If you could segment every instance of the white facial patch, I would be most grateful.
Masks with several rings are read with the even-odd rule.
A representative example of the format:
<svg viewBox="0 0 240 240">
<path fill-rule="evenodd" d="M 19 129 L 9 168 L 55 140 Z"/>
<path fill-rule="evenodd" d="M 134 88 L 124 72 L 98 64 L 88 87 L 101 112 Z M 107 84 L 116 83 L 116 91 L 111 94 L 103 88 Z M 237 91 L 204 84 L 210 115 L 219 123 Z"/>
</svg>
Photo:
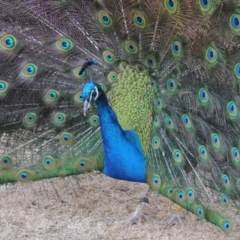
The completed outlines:
<svg viewBox="0 0 240 240">
<path fill-rule="evenodd" d="M 91 107 L 91 105 L 92 97 L 95 101 L 97 99 L 99 95 L 99 92 L 96 86 L 95 89 L 95 90 L 91 92 L 90 98 L 89 101 L 87 100 L 84 101 L 84 105 L 83 112 L 85 117 L 86 115 L 87 110 Z M 96 95 L 96 96 L 93 97 L 92 95 L 95 91 Z"/>
<path fill-rule="evenodd" d="M 86 115 L 87 110 L 91 107 L 91 103 L 86 100 L 84 102 L 84 106 L 83 111 L 85 117 Z"/>
</svg>

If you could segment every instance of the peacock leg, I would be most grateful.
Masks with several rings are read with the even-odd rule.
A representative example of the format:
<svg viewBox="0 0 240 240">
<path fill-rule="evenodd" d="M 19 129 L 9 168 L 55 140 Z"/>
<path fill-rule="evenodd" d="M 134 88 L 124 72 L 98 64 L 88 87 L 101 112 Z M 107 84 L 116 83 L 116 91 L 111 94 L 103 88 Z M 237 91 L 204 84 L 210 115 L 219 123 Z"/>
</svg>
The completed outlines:
<svg viewBox="0 0 240 240">
<path fill-rule="evenodd" d="M 180 213 L 175 212 L 177 213 L 174 213 L 169 217 L 162 223 L 162 229 L 164 229 L 170 227 L 174 225 L 178 225 L 182 227 L 183 225 L 182 219 L 181 218 L 179 214 Z"/>
<path fill-rule="evenodd" d="M 147 206 L 145 205 L 150 203 L 149 202 L 148 197 L 150 192 L 150 188 L 149 188 L 146 194 L 143 198 L 140 199 L 140 203 L 138 205 L 136 209 L 131 215 L 130 217 L 123 221 L 123 228 L 126 228 L 132 226 L 133 224 L 142 225 L 147 221 L 148 221 L 148 217 L 143 211 L 144 206 Z"/>
</svg>

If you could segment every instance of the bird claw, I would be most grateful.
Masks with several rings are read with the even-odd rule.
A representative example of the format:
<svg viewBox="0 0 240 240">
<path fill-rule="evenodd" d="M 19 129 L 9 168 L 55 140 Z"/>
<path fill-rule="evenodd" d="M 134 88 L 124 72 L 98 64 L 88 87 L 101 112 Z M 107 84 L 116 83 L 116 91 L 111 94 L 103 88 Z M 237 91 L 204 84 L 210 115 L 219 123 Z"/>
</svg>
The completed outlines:
<svg viewBox="0 0 240 240">
<path fill-rule="evenodd" d="M 144 214 L 142 209 L 144 204 L 146 203 L 142 202 L 138 205 L 138 206 L 134 213 L 127 219 L 123 221 L 122 226 L 124 228 L 130 227 L 131 226 L 135 224 L 139 225 L 143 225 L 144 223 L 148 221 L 148 216 Z"/>
<path fill-rule="evenodd" d="M 163 224 L 162 228 L 166 228 L 170 227 L 174 225 L 178 225 L 182 227 L 183 227 L 183 223 L 181 218 L 179 214 L 178 213 L 174 213 L 173 215 L 168 218 L 168 219 L 163 222 Z"/>
</svg>

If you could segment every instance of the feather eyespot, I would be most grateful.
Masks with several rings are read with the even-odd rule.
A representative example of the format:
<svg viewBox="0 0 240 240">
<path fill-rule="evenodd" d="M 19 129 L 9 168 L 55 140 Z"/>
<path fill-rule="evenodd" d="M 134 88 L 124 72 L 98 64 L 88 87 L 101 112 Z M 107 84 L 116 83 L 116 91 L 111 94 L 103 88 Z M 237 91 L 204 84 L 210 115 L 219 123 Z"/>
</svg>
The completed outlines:
<svg viewBox="0 0 240 240">
<path fill-rule="evenodd" d="M 200 8 L 203 12 L 207 13 L 211 11 L 213 2 L 212 0 L 199 0 Z"/>
<path fill-rule="evenodd" d="M 145 71 L 145 67 L 141 64 L 137 64 L 136 63 L 135 68 L 139 73 L 143 73 Z"/>
<path fill-rule="evenodd" d="M 220 202 L 222 206 L 228 209 L 230 206 L 230 202 L 228 198 L 225 194 L 221 194 L 220 198 Z"/>
<path fill-rule="evenodd" d="M 205 147 L 202 146 L 200 149 L 200 154 L 202 155 L 206 154 L 206 150 Z"/>
<path fill-rule="evenodd" d="M 202 215 L 203 211 L 202 208 L 198 208 L 197 211 L 198 215 Z"/>
<path fill-rule="evenodd" d="M 66 40 L 63 40 L 62 43 L 62 48 L 66 50 L 70 48 L 71 44 L 70 45 L 70 41 Z"/>
<path fill-rule="evenodd" d="M 228 219 L 224 217 L 222 217 L 218 219 L 218 226 L 226 233 L 224 234 L 230 235 L 232 234 L 235 228 L 235 224 L 234 224 Z"/>
<path fill-rule="evenodd" d="M 239 151 L 236 147 L 232 147 L 231 150 L 231 157 L 234 165 L 236 166 L 240 166 L 240 156 Z"/>
<path fill-rule="evenodd" d="M 230 223 L 229 222 L 225 222 L 224 225 L 225 230 L 226 229 L 230 228 Z"/>
<path fill-rule="evenodd" d="M 5 155 L 1 157 L 0 160 L 0 164 L 1 168 L 6 169 L 10 169 L 8 168 L 12 167 L 13 163 L 13 161 L 12 157 L 8 155 Z"/>
<path fill-rule="evenodd" d="M 191 197 L 193 196 L 193 191 L 191 190 L 188 191 L 188 196 Z"/>
<path fill-rule="evenodd" d="M 182 117 L 182 120 L 185 128 L 187 129 L 191 129 L 192 128 L 192 124 L 190 119 L 188 115 L 186 114 L 185 113 Z"/>
<path fill-rule="evenodd" d="M 14 47 L 15 43 L 15 41 L 13 37 L 9 36 L 5 38 L 5 43 L 7 48 L 11 48 Z"/>
<path fill-rule="evenodd" d="M 104 50 L 102 56 L 103 54 L 103 58 L 106 63 L 111 64 L 115 62 L 115 56 L 113 52 L 108 50 Z"/>
<path fill-rule="evenodd" d="M 117 73 L 114 71 L 112 71 L 108 73 L 107 78 L 110 83 L 113 83 L 117 81 Z"/>
<path fill-rule="evenodd" d="M 143 12 L 142 12 L 138 10 L 136 10 L 133 15 L 133 20 L 136 27 L 141 28 L 145 28 L 146 26 L 146 18 Z"/>
<path fill-rule="evenodd" d="M 4 157 L 0 160 L 5 164 L 8 164 L 10 160 L 9 159 L 8 157 Z"/>
<path fill-rule="evenodd" d="M 211 134 L 212 146 L 215 147 L 219 148 L 220 146 L 220 140 L 218 134 L 214 133 Z"/>
<path fill-rule="evenodd" d="M 38 68 L 35 64 L 31 63 L 27 63 L 29 64 L 24 65 L 20 73 L 20 76 L 27 79 L 32 80 L 33 80 L 33 79 L 37 74 Z"/>
<path fill-rule="evenodd" d="M 239 81 L 240 79 L 240 63 L 237 63 L 234 68 L 234 73 L 237 78 L 238 78 Z"/>
<path fill-rule="evenodd" d="M 181 205 L 184 203 L 185 199 L 185 192 L 182 190 L 180 190 L 176 192 L 175 195 L 175 199 L 176 203 L 180 204 Z"/>
<path fill-rule="evenodd" d="M 42 163 L 44 168 L 51 171 L 55 169 L 56 165 L 56 162 L 54 158 L 50 156 L 46 156 L 43 160 L 43 161 Z"/>
<path fill-rule="evenodd" d="M 17 40 L 13 35 L 7 34 L 3 36 L 0 39 L 0 48 L 1 48 L 6 51 L 10 51 L 14 50 L 17 44 Z"/>
<path fill-rule="evenodd" d="M 23 182 L 30 182 L 28 181 L 32 180 L 33 176 L 33 173 L 27 170 L 23 170 L 19 172 L 18 171 L 17 177 L 18 181 L 25 183 Z"/>
<path fill-rule="evenodd" d="M 84 158 L 80 158 L 76 163 L 76 168 L 81 172 L 87 172 L 93 169 L 94 169 L 94 164 L 91 163 L 93 162 L 89 160 L 91 159 Z"/>
<path fill-rule="evenodd" d="M 65 132 L 64 132 L 60 135 L 59 139 L 61 144 L 65 146 L 69 146 L 73 145 L 74 141 L 74 137 L 71 133 Z"/>
<path fill-rule="evenodd" d="M 231 29 L 233 33 L 239 34 L 240 32 L 240 15 L 238 14 L 233 14 L 230 18 L 230 29 Z"/>
<path fill-rule="evenodd" d="M 6 82 L 4 81 L 0 81 L 0 92 L 2 92 L 6 90 L 7 86 Z"/>
<path fill-rule="evenodd" d="M 219 149 L 221 144 L 220 141 L 218 134 L 214 133 L 212 134 L 211 135 L 211 139 L 212 145 L 215 149 Z"/>
<path fill-rule="evenodd" d="M 172 130 L 174 130 L 174 124 L 171 118 L 170 117 L 166 117 L 164 121 L 165 125 L 167 128 L 167 129 L 171 131 Z"/>
<path fill-rule="evenodd" d="M 127 63 L 129 62 L 121 61 L 119 65 L 119 67 L 122 71 L 126 70 L 126 68 L 129 64 Z"/>
<path fill-rule="evenodd" d="M 51 164 L 51 161 L 48 157 L 46 160 L 45 158 L 45 162 L 48 166 L 49 165 Z"/>
<path fill-rule="evenodd" d="M 160 176 L 156 175 L 158 174 L 154 174 L 149 176 L 151 178 L 148 178 L 148 181 L 150 181 L 149 183 L 152 189 L 158 192 L 161 186 L 161 182 L 162 184 Z"/>
<path fill-rule="evenodd" d="M 52 115 L 53 124 L 57 126 L 62 126 L 66 121 L 66 114 L 59 112 L 55 113 Z"/>
<path fill-rule="evenodd" d="M 229 188 L 230 186 L 230 181 L 228 176 L 224 174 L 222 176 L 222 182 L 225 187 Z"/>
<path fill-rule="evenodd" d="M 199 157 L 201 161 L 206 163 L 206 162 L 208 159 L 208 153 L 206 147 L 202 145 L 200 145 L 198 149 L 199 151 Z"/>
<path fill-rule="evenodd" d="M 98 19 L 100 23 L 101 23 L 103 27 L 110 27 L 112 26 L 112 22 L 113 22 L 111 14 L 107 11 L 105 10 L 100 10 L 98 14 Z"/>
<path fill-rule="evenodd" d="M 239 152 L 238 149 L 234 148 L 233 147 L 232 152 L 233 157 L 237 158 L 239 156 Z"/>
<path fill-rule="evenodd" d="M 177 195 L 179 199 L 182 199 L 183 197 L 183 193 L 181 192 L 179 193 L 177 194 L 179 195 Z"/>
<path fill-rule="evenodd" d="M 202 206 L 198 204 L 194 204 L 194 202 L 190 207 L 191 211 L 197 216 L 199 220 L 201 220 L 205 218 L 204 210 Z"/>
<path fill-rule="evenodd" d="M 91 126 L 95 127 L 99 126 L 100 123 L 99 118 L 97 115 L 92 115 L 91 117 L 90 115 L 89 122 L 91 125 Z"/>
<path fill-rule="evenodd" d="M 232 120 L 236 118 L 238 115 L 238 110 L 236 105 L 234 101 L 231 101 L 227 103 L 227 109 L 229 116 Z"/>
<path fill-rule="evenodd" d="M 176 12 L 178 8 L 178 0 L 164 0 L 164 3 L 165 7 L 168 11 L 169 12 L 172 14 L 176 13 Z"/>
<path fill-rule="evenodd" d="M 179 41 L 174 41 L 172 44 L 172 49 L 171 47 L 172 51 L 172 54 L 177 57 L 180 57 L 182 54 L 182 43 Z"/>
<path fill-rule="evenodd" d="M 86 162 L 82 161 L 81 163 L 80 161 L 80 166 L 83 167 L 87 166 L 86 165 Z"/>
<path fill-rule="evenodd" d="M 132 54 L 136 54 L 139 50 L 139 49 L 136 42 L 132 40 L 127 40 L 126 42 L 125 40 L 124 47 L 126 52 Z"/>
<path fill-rule="evenodd" d="M 219 57 L 217 50 L 215 48 L 211 47 L 209 47 L 206 51 L 206 58 L 209 63 L 216 63 L 218 59 L 218 55 Z"/>
<path fill-rule="evenodd" d="M 160 117 L 159 116 L 155 116 L 154 118 L 153 125 L 156 129 L 157 128 L 160 126 Z"/>
<path fill-rule="evenodd" d="M 28 174 L 24 172 L 22 174 L 21 172 L 21 176 L 23 179 L 27 179 L 28 178 Z"/>
<path fill-rule="evenodd" d="M 154 183 L 157 184 L 159 183 L 159 180 L 156 176 L 154 179 Z"/>
<path fill-rule="evenodd" d="M 189 203 L 192 203 L 195 199 L 195 193 L 193 189 L 191 188 L 190 187 L 187 191 L 187 199 Z"/>
<path fill-rule="evenodd" d="M 153 55 L 147 55 L 145 59 L 146 65 L 151 68 L 156 68 L 157 63 L 156 60 L 155 56 Z"/>
<path fill-rule="evenodd" d="M 185 163 L 184 162 L 183 156 L 181 151 L 177 149 L 176 148 L 173 152 L 174 163 L 179 166 L 181 166 Z"/>
<path fill-rule="evenodd" d="M 177 84 L 175 80 L 173 79 L 168 79 L 167 84 L 167 88 L 170 93 L 175 93 L 177 89 Z"/>
<path fill-rule="evenodd" d="M 162 101 L 161 98 L 157 98 L 155 101 L 155 109 L 157 112 L 161 112 L 163 107 Z"/>
<path fill-rule="evenodd" d="M 57 40 L 56 39 L 55 45 L 57 49 L 59 52 L 64 54 L 69 52 L 69 51 L 73 49 L 74 45 L 72 41 L 69 39 L 65 38 L 61 38 Z"/>
<path fill-rule="evenodd" d="M 35 122 L 36 124 L 37 117 L 35 113 L 27 113 L 24 117 L 23 122 L 26 127 L 29 127 L 34 126 Z"/>
<path fill-rule="evenodd" d="M 32 114 L 28 114 L 27 118 L 28 118 L 29 121 L 33 122 L 35 120 L 35 116 Z"/>
<path fill-rule="evenodd" d="M 198 91 L 198 95 L 200 102 L 204 105 L 205 105 L 209 103 L 209 96 L 207 91 L 205 90 L 207 89 L 202 88 Z"/>
<path fill-rule="evenodd" d="M 9 88 L 9 85 L 6 81 L 0 80 L 0 97 L 4 97 L 6 94 Z"/>
<path fill-rule="evenodd" d="M 84 99 L 83 101 L 83 97 L 82 92 L 78 92 L 74 95 L 74 99 L 75 103 L 79 104 L 82 103 L 83 103 Z"/>
<path fill-rule="evenodd" d="M 48 90 L 44 96 L 43 99 L 46 104 L 54 104 L 58 102 L 56 101 L 58 101 L 60 97 L 60 93 L 58 91 L 54 90 Z"/>
<path fill-rule="evenodd" d="M 166 191 L 170 194 L 172 194 L 173 193 L 173 189 L 171 188 L 170 188 Z"/>
<path fill-rule="evenodd" d="M 154 150 L 155 148 L 155 150 L 160 148 L 161 142 L 160 143 L 160 138 L 158 137 L 153 137 L 152 142 L 152 146 Z"/>
</svg>

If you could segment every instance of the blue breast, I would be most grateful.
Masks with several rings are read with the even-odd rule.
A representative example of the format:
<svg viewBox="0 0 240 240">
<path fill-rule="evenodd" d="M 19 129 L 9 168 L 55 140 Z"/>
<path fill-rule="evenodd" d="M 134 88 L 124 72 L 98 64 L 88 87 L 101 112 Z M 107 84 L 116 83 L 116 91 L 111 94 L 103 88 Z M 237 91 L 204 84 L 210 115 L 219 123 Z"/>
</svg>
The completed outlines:
<svg viewBox="0 0 240 240">
<path fill-rule="evenodd" d="M 109 105 L 106 98 L 103 93 L 102 96 L 97 100 L 98 114 L 100 119 L 100 123 L 105 155 L 103 173 L 110 177 L 123 180 L 139 182 L 146 182 L 146 161 L 141 145 L 139 138 L 135 132 L 130 130 L 124 131 L 121 127 L 117 119 L 117 116 Z"/>
</svg>

